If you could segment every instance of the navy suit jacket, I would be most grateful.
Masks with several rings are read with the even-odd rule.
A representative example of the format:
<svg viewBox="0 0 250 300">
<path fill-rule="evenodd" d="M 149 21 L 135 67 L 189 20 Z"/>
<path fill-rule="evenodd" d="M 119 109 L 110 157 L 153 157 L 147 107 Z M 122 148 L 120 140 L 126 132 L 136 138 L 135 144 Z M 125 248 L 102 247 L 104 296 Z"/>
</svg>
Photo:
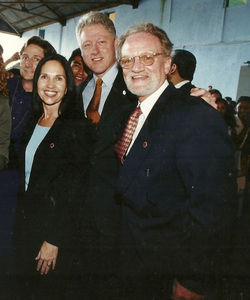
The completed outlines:
<svg viewBox="0 0 250 300">
<path fill-rule="evenodd" d="M 195 87 L 191 82 L 188 82 L 182 86 L 181 87 L 177 89 L 181 94 L 182 97 L 188 97 L 190 96 L 190 92 L 192 88 L 196 88 Z"/>
<path fill-rule="evenodd" d="M 235 217 L 237 204 L 235 167 L 232 144 L 224 121 L 217 111 L 200 98 L 179 98 L 174 87 L 170 84 L 159 98 L 151 111 L 125 160 L 124 165 L 120 167 L 120 173 L 117 184 L 117 195 L 123 203 L 122 242 L 122 270 L 128 275 L 149 274 L 170 275 L 182 278 L 198 278 L 213 274 L 214 270 L 216 253 L 220 252 L 222 245 L 228 236 L 227 228 Z"/>
<path fill-rule="evenodd" d="M 116 203 L 114 198 L 115 192 L 115 185 L 118 174 L 119 166 L 114 149 L 114 146 L 117 141 L 117 131 L 122 117 L 127 111 L 131 103 L 135 105 L 137 104 L 137 98 L 129 92 L 124 81 L 121 68 L 119 71 L 114 82 L 111 90 L 106 100 L 97 129 L 94 132 L 94 149 L 92 155 L 92 166 L 86 200 L 87 205 L 89 205 L 96 226 L 99 231 L 100 232 L 106 235 L 113 236 L 117 235 L 118 226 L 117 226 L 120 210 Z M 91 78 L 89 77 L 88 81 L 83 83 L 78 89 L 78 99 L 83 110 L 82 92 Z"/>
</svg>

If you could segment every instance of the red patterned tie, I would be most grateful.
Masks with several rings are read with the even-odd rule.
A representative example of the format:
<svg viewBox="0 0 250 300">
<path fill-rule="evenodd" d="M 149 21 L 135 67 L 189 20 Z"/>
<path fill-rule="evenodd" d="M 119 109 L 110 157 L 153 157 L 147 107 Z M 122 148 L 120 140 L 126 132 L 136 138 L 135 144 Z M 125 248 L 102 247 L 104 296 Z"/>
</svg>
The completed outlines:
<svg viewBox="0 0 250 300">
<path fill-rule="evenodd" d="M 129 118 L 125 129 L 122 136 L 115 146 L 115 150 L 117 153 L 120 159 L 122 164 L 123 164 L 125 159 L 125 155 L 130 144 L 132 139 L 133 135 L 138 123 L 139 117 L 142 113 L 142 112 L 139 105 L 132 113 Z"/>
</svg>

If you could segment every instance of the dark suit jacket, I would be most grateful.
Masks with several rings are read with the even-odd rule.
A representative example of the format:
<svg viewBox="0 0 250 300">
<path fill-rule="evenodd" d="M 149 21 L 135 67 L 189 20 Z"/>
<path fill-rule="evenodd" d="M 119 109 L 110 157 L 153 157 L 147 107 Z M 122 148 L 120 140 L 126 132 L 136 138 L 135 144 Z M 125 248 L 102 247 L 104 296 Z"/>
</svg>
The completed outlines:
<svg viewBox="0 0 250 300">
<path fill-rule="evenodd" d="M 88 131 L 88 121 L 82 117 L 74 119 L 65 119 L 59 116 L 37 149 L 34 158 L 27 191 L 25 191 L 25 150 L 37 123 L 37 118 L 30 121 L 24 133 L 20 149 L 21 179 L 14 225 L 13 242 L 14 246 L 18 248 L 23 247 L 38 247 L 37 254 L 44 240 L 59 247 L 67 247 L 76 230 L 78 224 L 80 205 L 84 194 L 90 167 L 90 163 L 89 159 L 90 155 L 90 143 Z M 34 260 L 34 256 L 30 259 Z"/>
<path fill-rule="evenodd" d="M 232 144 L 224 121 L 216 110 L 199 98 L 177 98 L 175 88 L 170 84 L 160 97 L 152 109 L 145 123 L 126 158 L 124 165 L 120 167 L 120 173 L 117 184 L 117 194 L 123 201 L 122 270 L 128 275 L 148 274 L 171 275 L 180 278 L 199 278 L 206 275 L 212 275 L 218 261 L 215 262 L 216 253 L 220 252 L 227 235 L 226 230 L 236 214 L 237 203 L 235 169 Z"/>
<path fill-rule="evenodd" d="M 115 188 L 115 183 L 118 176 L 118 168 L 119 168 L 114 149 L 114 146 L 117 140 L 117 132 L 122 116 L 127 110 L 131 103 L 137 104 L 137 98 L 129 92 L 125 84 L 121 70 L 120 69 L 113 84 L 113 86 L 106 100 L 97 129 L 94 134 L 95 143 L 92 158 L 92 166 L 88 189 L 87 193 L 86 202 L 91 209 L 95 223 L 99 231 L 100 232 L 106 235 L 115 236 L 117 233 L 117 223 L 119 215 L 119 209 L 114 200 Z M 82 92 L 88 83 L 84 82 L 79 88 L 79 101 L 82 106 Z"/>
<path fill-rule="evenodd" d="M 195 87 L 191 82 L 188 82 L 182 86 L 181 87 L 177 89 L 181 94 L 184 97 L 188 97 L 190 96 L 190 92 L 192 88 L 196 88 Z"/>
</svg>

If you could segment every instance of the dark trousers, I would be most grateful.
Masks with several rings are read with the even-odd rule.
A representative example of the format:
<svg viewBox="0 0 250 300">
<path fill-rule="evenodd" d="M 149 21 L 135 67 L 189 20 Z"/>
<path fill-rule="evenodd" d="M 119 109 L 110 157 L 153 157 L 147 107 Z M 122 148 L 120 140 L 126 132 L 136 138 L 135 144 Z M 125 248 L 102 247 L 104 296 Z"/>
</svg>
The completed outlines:
<svg viewBox="0 0 250 300">
<path fill-rule="evenodd" d="M 9 291 L 9 283 L 11 285 L 11 278 L 13 271 L 13 251 L 11 245 L 11 238 L 16 207 L 18 189 L 19 181 L 19 170 L 5 170 L 0 173 L 0 220 L 1 224 L 0 229 L 0 281 L 1 299 L 7 299 Z"/>
<path fill-rule="evenodd" d="M 122 300 L 160 300 L 167 299 L 171 300 L 173 289 L 174 278 L 162 277 L 158 276 L 154 274 L 143 275 L 145 276 L 134 276 L 123 278 L 121 283 L 120 298 L 117 299 Z"/>
<path fill-rule="evenodd" d="M 117 276 L 117 262 L 118 252 L 116 235 L 112 236 L 106 236 L 99 232 L 94 223 L 94 221 L 89 210 L 85 209 L 81 222 L 77 239 L 76 240 L 73 253 L 73 263 L 71 267 L 71 280 L 68 284 L 68 291 L 67 298 L 74 300 L 101 300 L 119 299 L 119 290 Z"/>
</svg>

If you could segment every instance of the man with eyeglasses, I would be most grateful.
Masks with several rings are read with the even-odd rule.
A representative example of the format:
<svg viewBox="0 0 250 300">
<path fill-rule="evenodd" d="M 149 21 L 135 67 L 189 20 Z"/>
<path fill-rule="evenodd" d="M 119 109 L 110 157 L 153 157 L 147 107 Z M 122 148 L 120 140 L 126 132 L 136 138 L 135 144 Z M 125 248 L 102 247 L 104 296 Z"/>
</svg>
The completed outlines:
<svg viewBox="0 0 250 300">
<path fill-rule="evenodd" d="M 180 96 L 172 84 L 167 82 L 166 77 L 171 67 L 170 56 L 172 45 L 165 31 L 149 23 L 144 23 L 130 28 L 120 37 L 118 49 L 118 58 L 123 71 L 125 81 L 130 91 L 138 96 L 138 105 L 129 118 L 127 124 L 121 132 L 121 136 L 115 147 L 120 163 L 120 170 L 117 186 L 117 196 L 122 206 L 122 214 L 120 271 L 122 275 L 125 299 L 143 300 L 148 299 L 169 299 L 180 300 L 222 299 L 221 295 L 224 261 L 228 248 L 229 228 L 236 214 L 237 194 L 233 149 L 224 121 L 215 110 L 200 98 Z"/>
</svg>

